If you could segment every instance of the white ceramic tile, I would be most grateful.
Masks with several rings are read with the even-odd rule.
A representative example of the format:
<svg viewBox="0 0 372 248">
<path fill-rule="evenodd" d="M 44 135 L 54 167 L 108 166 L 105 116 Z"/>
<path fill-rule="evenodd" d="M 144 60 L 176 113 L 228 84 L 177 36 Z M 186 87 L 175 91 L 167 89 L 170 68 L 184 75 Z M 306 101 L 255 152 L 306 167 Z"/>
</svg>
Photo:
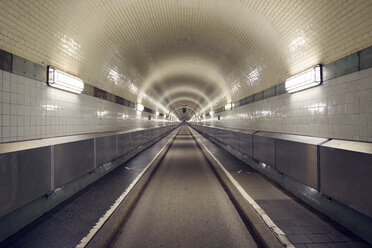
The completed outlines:
<svg viewBox="0 0 372 248">
<path fill-rule="evenodd" d="M 17 104 L 18 102 L 18 98 L 16 93 L 11 93 L 10 98 L 10 103 L 13 104 Z"/>
<path fill-rule="evenodd" d="M 217 121 L 217 115 L 212 118 L 208 118 L 203 121 L 206 125 L 225 127 L 242 128 L 257 130 L 271 131 L 332 138 L 351 139 L 365 141 L 371 141 L 372 133 L 364 130 L 371 130 L 372 124 L 372 90 L 368 88 L 372 83 L 367 86 L 365 82 L 372 82 L 372 68 L 359 73 L 355 73 L 327 81 L 321 86 L 301 92 L 293 94 L 285 94 L 236 108 L 231 111 L 227 111 L 220 113 L 221 117 L 221 121 Z M 346 80 L 352 80 L 350 83 Z M 347 87 L 352 84 L 353 87 Z"/>
<path fill-rule="evenodd" d="M 5 115 L 9 115 L 10 111 L 10 105 L 7 103 L 3 103 L 2 106 L 2 110 L 3 108 L 2 113 Z"/>
<path fill-rule="evenodd" d="M 142 113 L 138 115 L 135 110 L 113 103 L 95 98 L 90 96 L 73 94 L 48 87 L 44 83 L 17 75 L 4 72 L 0 70 L 4 80 L 4 75 L 9 81 L 9 86 L 12 79 L 13 88 L 5 87 L 8 91 L 0 91 L 1 99 L 0 103 L 1 129 L 1 135 L 0 142 L 6 142 L 77 134 L 83 133 L 132 129 L 138 127 L 153 127 L 167 124 L 166 120 L 155 121 L 156 117 L 152 115 L 152 121 L 148 121 L 148 113 Z"/>
<path fill-rule="evenodd" d="M 10 93 L 8 92 L 2 92 L 2 102 L 5 103 L 10 103 L 10 98 L 11 100 Z"/>
</svg>

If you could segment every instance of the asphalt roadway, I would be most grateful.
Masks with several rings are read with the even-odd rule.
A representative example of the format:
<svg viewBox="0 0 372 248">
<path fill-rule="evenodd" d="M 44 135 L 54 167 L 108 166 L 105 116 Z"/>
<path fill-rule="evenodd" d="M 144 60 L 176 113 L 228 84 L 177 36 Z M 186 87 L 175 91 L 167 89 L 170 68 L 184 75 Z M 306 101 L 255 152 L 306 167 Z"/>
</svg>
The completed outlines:
<svg viewBox="0 0 372 248">
<path fill-rule="evenodd" d="M 183 126 L 179 132 L 173 143 L 136 205 L 127 221 L 121 228 L 113 241 L 112 247 L 257 247 L 256 243 L 240 217 L 237 211 L 199 148 L 189 132 L 188 127 Z"/>
</svg>

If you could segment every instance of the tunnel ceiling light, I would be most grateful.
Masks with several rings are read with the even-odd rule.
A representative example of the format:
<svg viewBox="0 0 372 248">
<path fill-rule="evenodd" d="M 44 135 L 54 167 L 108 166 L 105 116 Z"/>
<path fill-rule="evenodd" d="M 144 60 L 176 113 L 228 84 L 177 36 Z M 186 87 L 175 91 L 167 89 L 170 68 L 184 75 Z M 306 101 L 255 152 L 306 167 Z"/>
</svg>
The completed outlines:
<svg viewBox="0 0 372 248">
<path fill-rule="evenodd" d="M 292 93 L 306 89 L 312 87 L 319 85 L 322 83 L 322 70 L 321 65 L 318 65 L 298 74 L 291 77 L 286 80 L 285 85 L 287 92 Z"/>
<path fill-rule="evenodd" d="M 84 88 L 84 84 L 82 80 L 76 77 L 63 72 L 56 69 L 51 66 L 48 66 L 47 71 L 47 83 L 49 86 L 64 90 L 71 92 L 80 94 L 83 90 Z"/>
<path fill-rule="evenodd" d="M 137 103 L 136 108 L 136 110 L 142 112 L 144 109 L 144 105 L 143 105 L 139 103 Z"/>
<path fill-rule="evenodd" d="M 232 102 L 225 105 L 225 110 L 231 110 L 233 107 L 234 106 Z"/>
</svg>

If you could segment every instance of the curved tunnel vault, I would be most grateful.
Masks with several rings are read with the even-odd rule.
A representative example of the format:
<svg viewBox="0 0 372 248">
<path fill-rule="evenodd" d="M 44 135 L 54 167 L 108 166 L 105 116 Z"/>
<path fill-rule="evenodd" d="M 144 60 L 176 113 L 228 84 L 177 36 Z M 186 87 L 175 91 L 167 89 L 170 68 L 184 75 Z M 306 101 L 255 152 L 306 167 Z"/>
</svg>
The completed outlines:
<svg viewBox="0 0 372 248">
<path fill-rule="evenodd" d="M 276 1 L 272 0 L 258 1 L 249 0 L 241 1 L 194 0 L 182 1 L 161 0 L 157 1 L 139 1 L 135 0 L 121 1 L 35 1 L 31 2 L 26 0 L 8 1 L 1 1 L 0 15 L 12 22 L 2 23 L 2 32 L 7 38 L 0 40 L 1 48 L 8 51 L 41 64 L 54 66 L 79 77 L 89 84 L 116 94 L 131 101 L 142 103 L 146 107 L 163 112 L 177 99 L 185 98 L 201 106 L 200 112 L 205 113 L 280 83 L 291 75 L 317 64 L 330 62 L 371 45 L 370 35 L 364 33 L 372 23 L 368 13 L 372 12 L 370 1 L 357 0 L 352 2 L 335 0 L 325 1 L 314 0 L 306 1 Z M 346 15 L 354 11 L 358 11 L 358 15 Z M 20 29 L 25 25 L 29 25 L 27 29 Z M 345 11 L 333 11 L 341 9 Z"/>
<path fill-rule="evenodd" d="M 236 177 L 257 197 L 258 205 L 266 206 L 269 211 L 257 209 L 270 230 L 276 231 L 280 239 L 294 240 L 304 246 L 356 245 L 353 235 L 345 235 L 344 228 L 336 235 L 334 222 L 325 221 L 325 214 L 372 244 L 372 120 L 372 0 L 104 0 L 0 0 L 0 248 L 4 239 L 24 244 L 14 233 L 19 231 L 35 247 L 34 241 L 67 247 L 63 242 L 86 242 L 84 236 L 93 227 L 98 231 L 102 214 L 115 213 L 110 206 L 124 206 L 114 199 L 123 199 L 123 187 L 131 187 L 148 175 L 152 178 L 155 170 L 150 169 L 152 163 L 165 161 L 161 156 L 180 144 L 171 159 L 172 169 L 177 168 L 179 159 L 186 166 L 179 178 L 192 183 L 194 188 L 183 184 L 179 191 L 185 193 L 185 186 L 198 201 L 203 184 L 194 185 L 195 166 L 208 157 L 221 160 Z M 262 173 L 299 198 L 293 200 L 280 189 L 274 191 L 271 182 L 262 179 Z M 53 211 L 35 225 L 30 223 L 63 202 L 63 217 L 54 214 L 60 210 Z M 202 226 L 204 212 L 200 212 L 194 231 L 199 236 L 211 230 Z M 309 211 L 311 206 L 320 211 L 315 214 L 318 220 L 286 203 L 287 200 Z M 50 78 L 60 72 L 66 78 L 58 85 Z M 200 155 L 200 161 L 194 160 L 197 146 L 208 152 Z M 185 215 L 176 201 L 177 223 Z M 304 80 L 298 86 L 290 76 L 316 79 Z M 190 208 L 208 211 L 204 203 Z M 152 235 L 159 236 L 152 226 L 148 225 Z M 309 204 L 304 208 L 299 202 L 300 198 Z M 187 119 L 190 128 L 179 123 Z M 261 181 L 267 182 L 267 188 L 259 185 Z M 66 205 L 73 206 L 78 212 L 73 212 Z M 159 206 L 168 215 L 170 209 Z M 65 85 L 71 80 L 77 86 Z M 278 205 L 277 214 L 270 211 Z M 213 219 L 222 224 L 217 214 Z M 133 188 L 149 188 L 147 184 Z M 38 227 L 46 222 L 44 231 Z M 86 186 L 95 190 L 81 190 Z M 269 215 L 279 219 L 270 221 Z"/>
</svg>

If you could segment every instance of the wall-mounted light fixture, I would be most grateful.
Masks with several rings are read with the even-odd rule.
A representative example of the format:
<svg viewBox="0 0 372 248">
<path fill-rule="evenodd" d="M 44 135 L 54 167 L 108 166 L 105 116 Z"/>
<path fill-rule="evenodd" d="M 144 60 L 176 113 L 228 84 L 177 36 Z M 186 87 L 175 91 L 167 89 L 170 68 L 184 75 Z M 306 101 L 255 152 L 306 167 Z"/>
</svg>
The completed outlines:
<svg viewBox="0 0 372 248">
<path fill-rule="evenodd" d="M 225 110 L 231 110 L 234 106 L 234 105 L 232 102 L 225 105 Z"/>
<path fill-rule="evenodd" d="M 143 105 L 139 103 L 137 103 L 136 106 L 136 110 L 140 112 L 142 112 L 144 109 L 144 105 Z"/>
<path fill-rule="evenodd" d="M 47 83 L 49 86 L 64 90 L 71 92 L 80 94 L 83 90 L 84 88 L 84 84 L 82 80 L 76 77 L 56 69 L 51 66 L 47 66 Z"/>
<path fill-rule="evenodd" d="M 318 65 L 305 71 L 295 75 L 287 79 L 285 83 L 285 87 L 287 91 L 287 92 L 292 93 L 306 89 L 312 87 L 319 85 L 322 83 L 322 69 L 321 65 Z"/>
<path fill-rule="evenodd" d="M 214 111 L 210 111 L 209 113 L 211 117 L 212 116 L 214 115 Z"/>
<path fill-rule="evenodd" d="M 156 116 L 159 116 L 159 111 L 156 111 Z"/>
</svg>

